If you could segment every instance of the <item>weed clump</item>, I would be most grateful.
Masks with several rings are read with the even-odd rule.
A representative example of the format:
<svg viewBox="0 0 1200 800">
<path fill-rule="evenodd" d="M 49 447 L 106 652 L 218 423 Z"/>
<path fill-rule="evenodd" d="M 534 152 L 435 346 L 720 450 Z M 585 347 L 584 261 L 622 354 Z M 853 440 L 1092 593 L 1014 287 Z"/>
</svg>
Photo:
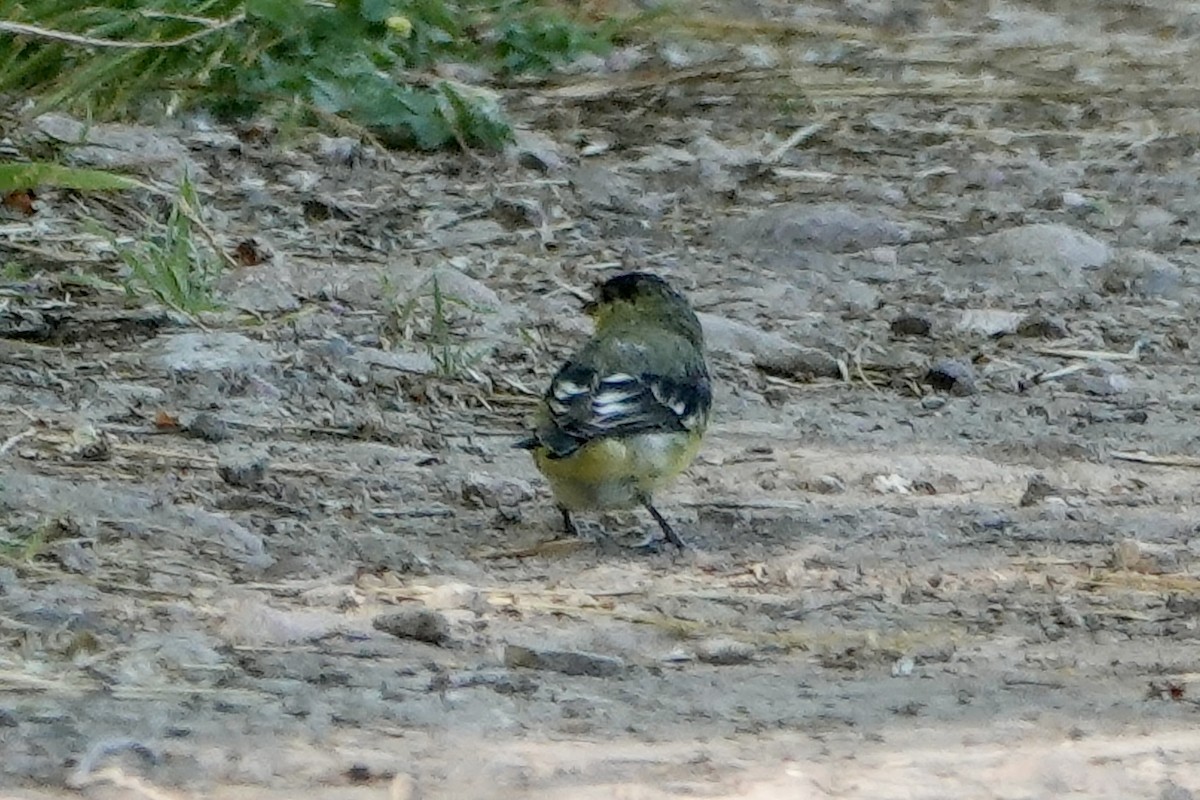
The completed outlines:
<svg viewBox="0 0 1200 800">
<path fill-rule="evenodd" d="M 509 138 L 511 133 L 493 93 L 440 77 L 433 68 L 442 63 L 467 63 L 500 80 L 517 75 L 544 72 L 587 53 L 607 49 L 620 23 L 580 21 L 535 0 L 335 0 L 208 0 L 198 3 L 175 0 L 107 0 L 81 7 L 71 0 L 28 0 L 13 7 L 0 25 L 0 91 L 35 97 L 36 110 L 58 108 L 98 118 L 119 118 L 202 107 L 224 120 L 266 113 L 301 124 L 366 131 L 391 146 L 431 149 L 452 145 L 495 149 Z"/>
</svg>

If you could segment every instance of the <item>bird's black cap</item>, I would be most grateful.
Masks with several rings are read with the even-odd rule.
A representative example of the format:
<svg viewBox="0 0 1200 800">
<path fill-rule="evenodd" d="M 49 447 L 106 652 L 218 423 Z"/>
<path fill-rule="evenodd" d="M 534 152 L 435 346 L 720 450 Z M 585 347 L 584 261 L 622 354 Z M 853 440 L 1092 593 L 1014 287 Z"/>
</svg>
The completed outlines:
<svg viewBox="0 0 1200 800">
<path fill-rule="evenodd" d="M 641 272 L 629 272 L 612 277 L 601 284 L 598 298 L 599 302 L 611 302 L 621 300 L 633 300 L 638 296 L 648 292 L 675 293 L 671 286 L 661 277 L 653 273 Z"/>
</svg>

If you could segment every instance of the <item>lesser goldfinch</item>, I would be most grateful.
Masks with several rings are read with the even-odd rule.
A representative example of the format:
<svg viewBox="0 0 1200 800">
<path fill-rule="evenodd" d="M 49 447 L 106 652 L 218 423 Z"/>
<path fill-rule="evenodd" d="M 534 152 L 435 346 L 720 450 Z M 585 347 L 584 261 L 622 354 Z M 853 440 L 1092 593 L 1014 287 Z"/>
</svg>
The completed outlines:
<svg viewBox="0 0 1200 800">
<path fill-rule="evenodd" d="M 615 276 L 600 285 L 596 298 L 583 306 L 594 322 L 594 334 L 555 374 L 537 411 L 532 435 L 515 446 L 530 450 L 536 465 L 549 482 L 568 535 L 579 535 L 571 512 L 644 507 L 658 524 L 667 541 L 682 549 L 685 544 L 653 504 L 653 494 L 681 473 L 696 456 L 710 416 L 712 393 L 701 324 L 686 298 L 656 274 L 632 272 Z"/>
</svg>

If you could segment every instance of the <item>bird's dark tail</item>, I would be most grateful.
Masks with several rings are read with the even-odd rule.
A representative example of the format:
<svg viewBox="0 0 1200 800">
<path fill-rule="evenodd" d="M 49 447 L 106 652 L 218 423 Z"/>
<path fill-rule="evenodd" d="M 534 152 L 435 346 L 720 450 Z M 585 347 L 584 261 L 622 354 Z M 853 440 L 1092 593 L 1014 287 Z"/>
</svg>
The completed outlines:
<svg viewBox="0 0 1200 800">
<path fill-rule="evenodd" d="M 531 436 L 513 443 L 512 447 L 515 449 L 531 450 L 535 448 L 539 445 L 538 438 Z"/>
</svg>

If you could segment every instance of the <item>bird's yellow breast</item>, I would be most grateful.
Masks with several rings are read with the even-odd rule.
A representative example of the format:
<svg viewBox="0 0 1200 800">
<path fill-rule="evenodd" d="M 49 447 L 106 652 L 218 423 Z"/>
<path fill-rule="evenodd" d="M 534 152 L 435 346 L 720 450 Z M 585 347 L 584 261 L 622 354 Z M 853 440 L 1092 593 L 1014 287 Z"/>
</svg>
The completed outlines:
<svg viewBox="0 0 1200 800">
<path fill-rule="evenodd" d="M 533 454 L 537 467 L 546 477 L 558 502 L 569 510 L 615 509 L 632 507 L 672 480 L 690 464 L 698 452 L 702 437 L 700 431 L 689 432 L 649 433 L 625 437 L 600 438 L 589 442 L 565 458 L 550 458 L 544 448 L 537 448 Z"/>
</svg>

